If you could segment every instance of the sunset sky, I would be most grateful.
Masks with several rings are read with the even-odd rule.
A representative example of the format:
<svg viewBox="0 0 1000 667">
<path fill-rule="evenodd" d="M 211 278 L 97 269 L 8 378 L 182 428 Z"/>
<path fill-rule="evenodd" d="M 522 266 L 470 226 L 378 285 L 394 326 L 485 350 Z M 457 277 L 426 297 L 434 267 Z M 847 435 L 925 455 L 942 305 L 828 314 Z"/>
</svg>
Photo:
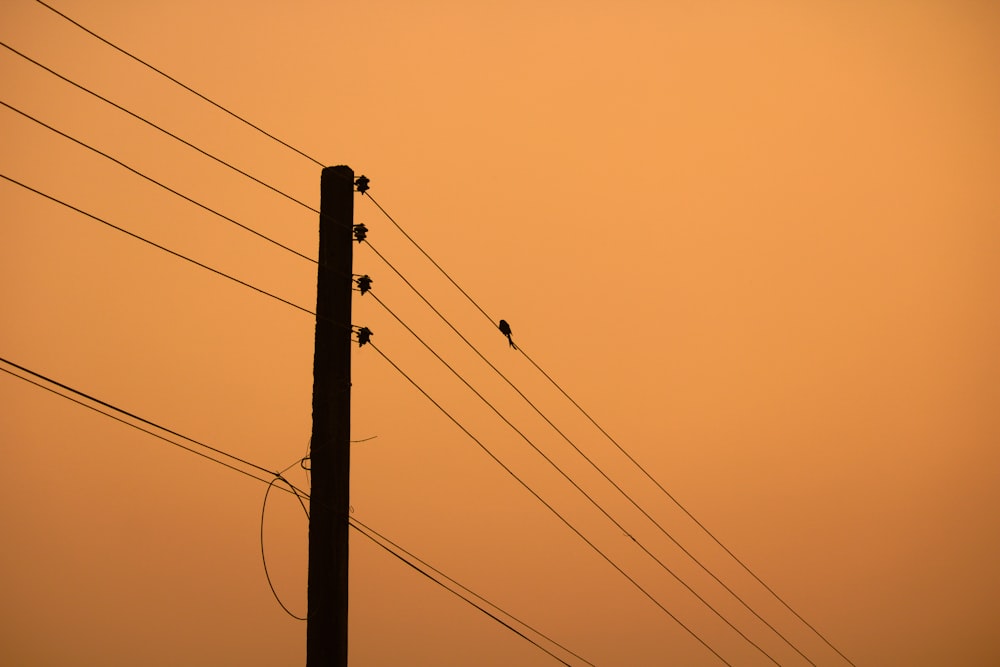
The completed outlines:
<svg viewBox="0 0 1000 667">
<path fill-rule="evenodd" d="M 316 264 L 246 231 L 32 120 L 36 119 L 299 253 L 316 258 L 321 165 L 347 165 L 371 179 L 370 199 L 356 194 L 355 216 L 370 232 L 354 253 L 354 271 L 373 278 L 372 295 L 355 294 L 352 321 L 373 331 L 375 347 L 353 347 L 351 516 L 566 648 L 522 629 L 553 657 L 415 571 L 356 531 L 351 531 L 350 658 L 351 666 L 718 665 L 994 666 L 1000 663 L 1000 31 L 1000 5 L 983 0 L 736 2 L 204 1 L 46 0 L 51 7 L 310 156 L 284 147 L 87 33 L 36 0 L 1 0 L 0 47 L 0 357 L 270 471 L 283 470 L 303 489 L 310 434 L 314 317 L 172 255 L 11 182 L 16 181 L 308 310 L 315 310 Z M 18 379 L 69 392 L 0 362 L 0 665 L 304 666 L 306 623 L 288 616 L 272 595 L 261 560 L 261 509 L 268 486 Z M 305 614 L 308 521 L 292 495 L 269 493 L 262 540 L 271 580 L 289 611 Z M 567 400 L 530 361 L 534 361 L 694 517 L 793 609 L 776 600 Z M 521 355 L 372 202 L 377 202 L 488 314 L 509 321 Z M 269 189 L 50 73 L 28 57 L 273 187 Z M 378 257 L 385 258 L 540 410 L 544 420 Z M 483 451 L 484 446 L 649 594 L 648 598 Z M 389 313 L 393 312 L 524 434 L 508 426 Z M 573 443 L 665 530 L 659 530 L 569 445 Z M 526 442 L 537 446 L 620 525 L 613 524 Z M 404 373 L 475 437 L 463 433 Z"/>
</svg>

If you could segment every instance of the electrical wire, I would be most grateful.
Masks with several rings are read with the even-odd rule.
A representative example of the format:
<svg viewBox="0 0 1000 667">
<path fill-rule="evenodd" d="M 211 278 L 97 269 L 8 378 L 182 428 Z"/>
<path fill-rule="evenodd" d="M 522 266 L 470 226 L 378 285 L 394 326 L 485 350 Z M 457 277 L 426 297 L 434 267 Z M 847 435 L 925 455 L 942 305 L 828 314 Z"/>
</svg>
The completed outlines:
<svg viewBox="0 0 1000 667">
<path fill-rule="evenodd" d="M 154 437 L 242 474 L 267 485 L 261 511 L 261 526 L 260 535 L 262 560 L 269 587 L 281 607 L 292 617 L 298 620 L 307 620 L 290 611 L 278 595 L 269 576 L 264 551 L 264 519 L 268 497 L 271 489 L 276 488 L 295 496 L 308 520 L 309 512 L 303 500 L 310 496 L 286 479 L 283 474 L 292 467 L 300 464 L 299 460 L 280 471 L 273 471 L 189 437 L 62 383 L 0 356 L 0 361 L 37 378 L 119 413 L 260 471 L 273 475 L 269 481 L 232 465 L 112 414 L 5 368 L 0 367 L 0 371 Z M 588 665 L 592 664 L 554 640 L 476 593 L 358 520 L 353 518 L 349 519 L 359 526 L 436 573 L 571 655 Z M 553 654 L 533 640 L 484 609 L 488 615 L 548 653 Z M 287 485 L 288 489 L 275 486 L 279 481 Z M 411 566 L 416 567 L 397 554 L 393 554 Z M 451 590 L 439 581 L 435 580 L 440 585 Z M 383 544 L 378 545 L 392 552 Z M 378 544 L 378 540 L 366 535 Z"/>
<path fill-rule="evenodd" d="M 295 614 L 282 602 L 269 575 L 264 548 L 264 519 L 269 494 L 272 488 L 277 488 L 296 497 L 308 520 L 309 512 L 303 500 L 309 498 L 308 494 L 287 480 L 283 473 L 301 461 L 296 462 L 280 471 L 273 471 L 184 435 L 57 381 L 4 358 L 0 357 L 0 361 L 44 381 L 112 410 L 253 468 L 273 476 L 269 481 L 176 441 L 105 411 L 85 402 L 8 369 L 0 367 L 0 371 L 123 424 L 223 466 L 267 485 L 261 511 L 260 541 L 263 568 L 270 589 L 277 602 L 288 615 L 297 620 L 308 620 Z M 576 658 L 588 665 L 592 664 L 553 639 L 487 600 L 368 526 L 352 517 L 351 521 L 361 527 L 467 592 Z M 550 651 L 494 615 L 427 574 L 398 554 L 393 554 L 443 587 L 481 609 L 482 611 L 558 660 Z M 366 536 L 384 549 L 393 552 L 368 534 Z M 279 481 L 287 485 L 288 489 L 276 486 Z"/>
<path fill-rule="evenodd" d="M 354 517 L 349 517 L 349 525 L 377 545 L 449 592 L 475 607 L 494 620 L 531 643 L 564 665 L 570 665 L 549 650 L 473 600 L 452 588 L 423 569 L 417 563 L 437 574 L 475 598 L 509 618 L 587 665 L 595 667 L 593 664 L 536 629 L 486 599 L 392 541 L 372 529 Z"/>
<path fill-rule="evenodd" d="M 784 607 L 843 659 L 853 667 L 857 666 L 825 636 L 796 611 L 752 570 L 748 565 L 733 552 L 663 486 L 637 461 L 581 406 L 525 352 L 519 347 L 519 352 L 558 390 L 641 472 L 709 537 Z"/>
<path fill-rule="evenodd" d="M 203 155 L 284 197 L 308 210 L 318 214 L 319 210 L 275 187 L 259 179 L 228 162 L 210 153 L 138 114 L 116 103 L 46 66 L 5 43 L 0 40 L 0 45 L 17 55 L 64 81 L 112 106 L 198 152 Z"/>
<path fill-rule="evenodd" d="M 794 609 L 768 585 L 741 559 L 734 553 L 683 505 L 658 481 L 573 398 L 525 352 L 519 342 L 517 349 L 533 367 L 537 370 L 642 473 L 668 498 L 755 580 L 782 605 L 827 645 L 853 667 L 857 666 L 825 636 Z M 428 254 L 404 229 L 369 192 L 363 193 L 382 213 L 488 321 L 495 327 L 497 322 Z M 797 652 L 802 653 L 793 646 Z"/>
<path fill-rule="evenodd" d="M 295 496 L 308 518 L 309 514 L 302 498 L 308 498 L 307 494 L 288 481 L 283 475 L 291 466 L 277 472 L 272 472 L 263 467 L 219 449 L 188 437 L 78 390 L 3 358 L 0 359 L 5 363 L 61 388 L 74 393 L 98 404 L 164 431 L 263 472 L 269 472 L 274 477 L 269 481 L 162 435 L 104 411 L 92 405 L 60 392 L 50 387 L 0 367 L 0 371 L 10 375 L 128 426 L 256 480 L 267 484 L 261 511 L 260 541 L 262 561 L 267 582 L 274 597 L 283 610 L 297 620 L 307 620 L 290 611 L 280 598 L 269 575 L 264 548 L 264 515 L 271 488 L 278 488 Z M 274 486 L 279 480 L 287 485 L 288 489 Z"/>
<path fill-rule="evenodd" d="M 22 372 L 118 413 L 198 446 L 204 449 L 266 474 L 271 477 L 275 476 L 275 472 L 225 451 L 189 437 L 102 400 L 0 356 L 0 361 Z M 19 379 L 107 417 L 223 466 L 268 485 L 268 480 L 188 446 L 102 410 L 92 405 L 60 392 L 52 388 L 1 367 L 0 370 Z M 288 493 L 302 494 L 303 498 L 309 496 L 303 491 L 291 485 L 292 491 Z"/>
<path fill-rule="evenodd" d="M 379 203 L 367 191 L 362 195 L 367 197 L 398 230 L 428 259 L 449 282 L 457 289 L 493 324 L 493 320 L 465 290 L 433 259 Z"/>
<path fill-rule="evenodd" d="M 300 461 L 294 463 L 283 470 L 275 472 L 214 447 L 180 434 L 173 430 L 162 426 L 13 362 L 0 356 L 0 361 L 17 369 L 91 401 L 234 460 L 263 472 L 269 473 L 273 478 L 269 481 L 211 456 L 102 410 L 92 405 L 2 367 L 0 371 L 147 434 L 263 483 L 267 484 L 261 511 L 260 539 L 262 562 L 269 587 L 277 602 L 288 615 L 297 620 L 308 620 L 291 611 L 281 600 L 269 575 L 264 548 L 264 519 L 269 493 L 273 487 L 296 496 L 308 520 L 309 512 L 303 500 L 309 498 L 308 494 L 291 483 L 284 477 L 284 473 Z M 554 645 L 588 665 L 593 664 L 523 621 L 484 598 L 368 526 L 352 517 L 353 527 L 384 549 L 454 594 L 476 607 L 503 625 L 561 662 L 568 665 L 550 651 L 490 612 L 447 586 L 378 541 L 372 535 L 428 568 Z M 287 485 L 288 489 L 275 486 L 280 481 Z M 372 534 L 365 533 L 359 526 Z"/>
<path fill-rule="evenodd" d="M 13 106 L 0 99 L 0 104 L 30 120 L 71 141 L 113 162 L 135 174 L 179 197 L 215 215 L 220 218 L 245 230 L 291 253 L 315 264 L 317 260 L 296 250 L 213 209 L 206 205 L 187 196 L 112 156 L 68 134 Z"/>
<path fill-rule="evenodd" d="M 589 464 L 664 535 L 674 543 L 678 548 L 740 603 L 753 615 L 809 663 L 815 667 L 815 663 L 717 576 L 644 509 L 616 482 L 588 456 L 555 424 L 511 381 L 491 362 L 390 262 L 366 239 L 367 246 L 447 325 L 502 379 Z M 385 308 L 385 305 L 375 296 L 376 300 Z M 674 573 L 660 563 L 669 573 Z M 394 313 L 388 311 L 398 320 Z M 639 545 L 645 552 L 645 547 Z"/>
<path fill-rule="evenodd" d="M 0 173 L 0 177 L 36 194 L 77 212 L 94 220 L 165 252 L 260 293 L 310 315 L 317 317 L 315 312 L 240 279 L 193 259 L 114 224 L 100 217 L 90 213 L 6 175 Z M 335 325 L 346 330 L 350 328 L 334 321 Z M 332 322 L 329 318 L 321 317 L 324 321 Z"/>
<path fill-rule="evenodd" d="M 535 491 L 478 439 L 383 352 L 372 342 L 367 343 L 400 374 L 408 381 L 426 398 L 515 480 L 600 556 L 631 583 L 635 588 L 643 594 L 722 662 L 730 667 L 733 666 L 728 662 L 696 633 L 665 607 L 633 578 L 628 574 L 576 528 L 561 514 Z"/>
<path fill-rule="evenodd" d="M 618 443 L 574 400 L 532 359 L 522 350 L 525 358 L 555 386 L 568 399 L 624 454 L 648 477 L 666 494 L 700 527 L 721 547 L 767 590 L 780 602 L 824 641 L 843 658 L 852 665 L 854 664 L 825 637 L 793 609 L 764 582 L 745 564 L 714 535 L 670 494 Z M 324 166 L 323 163 L 310 156 L 281 140 L 254 124 L 224 107 L 160 70 L 90 30 L 71 18 L 47 4 L 41 0 L 35 0 L 37 2 L 101 41 L 149 68 L 204 100 L 252 128 L 308 159 L 320 166 Z M 258 183 L 295 202 L 314 212 L 319 213 L 318 210 L 283 192 L 224 161 L 212 155 L 149 121 L 82 86 L 59 74 L 47 67 L 16 50 L 4 43 L 0 42 L 0 44 L 16 54 L 51 73 L 56 76 L 127 113 L 178 140 L 192 148 L 251 179 Z M 371 200 L 383 213 L 413 244 L 446 277 L 459 290 L 492 324 L 493 320 L 465 290 L 424 250 L 385 210 L 375 199 L 368 195 Z M 298 306 L 241 281 L 196 262 L 194 262 L 200 266 L 216 272 L 225 277 L 228 277 L 256 290 L 280 300 L 299 309 L 305 310 Z M 313 261 L 312 259 L 285 246 L 270 239 L 267 239 L 293 252 Z M 91 217 L 95 217 L 78 209 L 53 198 L 48 197 L 59 203 L 63 203 L 71 208 Z M 177 254 L 161 246 L 156 246 L 173 254 Z M 35 190 L 28 188 L 43 196 L 48 196 Z M 5 178 L 20 185 L 24 185 L 6 177 Z M 244 228 L 249 229 L 230 219 L 229 220 Z M 193 262 L 194 260 L 191 260 L 178 254 L 178 256 Z M 101 154 L 113 160 L 115 159 L 102 153 Z M 191 202 L 203 206 L 197 202 L 188 199 Z M 123 166 L 131 170 L 131 168 L 119 162 Z M 187 199 L 187 198 L 171 190 L 174 193 Z M 121 231 L 126 231 L 119 228 L 115 227 Z M 10 108 L 21 113 L 16 109 Z M 248 230 L 254 233 L 253 230 Z"/>
<path fill-rule="evenodd" d="M 520 437 L 555 470 L 581 494 L 619 530 L 635 543 L 645 554 L 684 587 L 721 620 L 747 642 L 775 664 L 779 664 L 775 659 L 737 627 L 635 537 L 616 519 L 519 429 L 435 351 L 380 299 L 373 291 L 369 291 L 372 297 L 415 338 Z"/>
<path fill-rule="evenodd" d="M 111 223 L 106 220 L 65 202 L 1 173 L 0 177 L 23 188 L 110 227 L 129 236 L 202 268 L 292 307 L 305 313 L 315 316 L 314 312 L 276 295 L 214 268 Z"/>
<path fill-rule="evenodd" d="M 323 163 L 266 131 L 258 126 L 166 73 L 112 42 L 89 29 L 60 11 L 40 0 L 35 1 L 95 38 L 148 68 L 222 111 L 260 133 L 321 167 L 325 166 Z"/>
<path fill-rule="evenodd" d="M 98 404 L 142 422 L 248 466 L 273 475 L 270 481 L 150 430 L 99 409 L 92 405 L 62 393 L 48 386 L 17 374 L 5 368 L 0 367 L 1 371 L 128 426 L 256 480 L 267 484 L 261 511 L 260 541 L 262 562 L 267 582 L 274 597 L 283 610 L 297 620 L 307 620 L 290 611 L 280 598 L 269 575 L 264 548 L 264 515 L 269 494 L 273 487 L 294 495 L 302 507 L 308 519 L 309 513 L 302 498 L 308 498 L 308 494 L 289 482 L 283 475 L 291 466 L 281 471 L 275 472 L 224 451 L 188 437 L 78 390 L 3 358 L 0 359 L 5 363 L 63 389 L 74 393 Z M 279 480 L 287 485 L 288 489 L 274 486 Z"/>
<path fill-rule="evenodd" d="M 260 536 L 261 557 L 266 579 L 273 596 L 284 611 L 295 620 L 306 621 L 307 616 L 299 616 L 292 612 L 283 602 L 278 594 L 270 577 L 266 561 L 264 533 L 265 515 L 269 493 L 278 481 L 285 483 L 294 494 L 302 508 L 308 521 L 309 511 L 296 487 L 283 477 L 283 473 L 301 462 L 297 461 L 276 473 L 274 477 L 268 484 L 261 507 Z"/>
</svg>

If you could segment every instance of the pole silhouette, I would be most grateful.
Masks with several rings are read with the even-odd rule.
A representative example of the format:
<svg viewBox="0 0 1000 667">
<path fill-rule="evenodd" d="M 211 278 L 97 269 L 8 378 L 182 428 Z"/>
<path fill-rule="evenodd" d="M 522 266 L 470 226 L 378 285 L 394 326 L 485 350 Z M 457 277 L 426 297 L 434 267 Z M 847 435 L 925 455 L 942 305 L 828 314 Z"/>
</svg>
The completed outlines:
<svg viewBox="0 0 1000 667">
<path fill-rule="evenodd" d="M 346 667 L 348 663 L 348 537 L 350 498 L 350 394 L 352 265 L 354 174 L 349 166 L 324 167 L 321 177 L 321 192 L 312 416 L 309 545 L 307 635 L 307 667 Z"/>
</svg>

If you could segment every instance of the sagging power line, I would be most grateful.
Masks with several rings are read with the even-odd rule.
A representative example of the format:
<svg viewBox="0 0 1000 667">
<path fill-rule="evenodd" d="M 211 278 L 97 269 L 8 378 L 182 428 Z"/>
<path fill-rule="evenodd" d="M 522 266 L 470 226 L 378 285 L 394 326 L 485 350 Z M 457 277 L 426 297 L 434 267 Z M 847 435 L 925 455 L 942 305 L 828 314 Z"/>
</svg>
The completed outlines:
<svg viewBox="0 0 1000 667">
<path fill-rule="evenodd" d="M 48 9 L 83 31 L 107 45 L 191 93 L 268 138 L 280 144 L 321 167 L 327 166 L 324 163 L 270 133 L 224 106 L 165 72 L 142 59 L 113 42 L 103 37 L 62 12 L 49 5 L 41 0 L 35 0 L 39 4 Z"/>
<path fill-rule="evenodd" d="M 109 227 L 160 250 L 238 284 L 244 286 L 305 313 L 315 316 L 315 312 L 292 302 L 256 286 L 212 267 L 132 232 L 53 196 L 25 184 L 11 177 L 0 173 L 0 177 L 27 190 L 103 224 Z"/>
<path fill-rule="evenodd" d="M 67 133 L 60 130 L 30 114 L 0 99 L 0 104 L 45 128 L 115 163 L 138 176 L 224 220 L 262 239 L 299 257 L 315 264 L 317 260 L 294 249 L 196 200 L 153 178 L 145 173 Z"/>
<path fill-rule="evenodd" d="M 153 128 L 218 163 L 287 199 L 309 211 L 319 214 L 319 210 L 276 187 L 262 180 L 175 134 L 137 113 L 130 110 L 123 106 L 61 74 L 5 43 L 0 40 L 0 45 L 29 62 L 46 71 L 67 83 Z"/>
<path fill-rule="evenodd" d="M 295 496 L 300 502 L 311 499 L 309 494 L 288 481 L 283 475 L 292 465 L 280 471 L 274 471 L 241 457 L 191 437 L 57 380 L 0 356 L 0 361 L 16 370 L 0 367 L 0 371 L 115 421 L 267 485 L 267 490 L 275 488 Z M 481 610 L 498 623 L 550 655 L 563 664 L 569 664 L 485 607 L 491 608 L 537 636 L 587 665 L 594 665 L 541 631 L 490 601 L 356 518 L 351 517 L 352 526 L 381 547 L 440 586 Z M 273 477 L 269 480 L 222 460 L 227 459 Z M 281 601 L 268 576 L 268 583 L 278 602 L 294 619 L 305 620 L 291 612 Z M 201 451 L 162 434 L 169 434 L 207 451 Z M 261 523 L 261 544 L 263 548 L 263 516 L 267 495 L 265 494 Z M 281 481 L 287 488 L 275 485 Z M 308 517 L 308 510 L 302 505 Z"/>
<path fill-rule="evenodd" d="M 40 383 L 4 368 L 0 368 L 4 372 L 56 395 L 164 441 L 175 446 L 224 466 L 266 484 L 269 481 L 201 451 L 175 441 L 159 433 L 151 431 L 135 423 L 136 421 L 185 441 L 202 449 L 273 477 L 281 477 L 280 473 L 271 470 L 231 453 L 185 435 L 82 391 L 0 356 L 0 361 L 17 370 L 45 383 Z M 290 483 L 288 493 L 308 495 Z M 133 420 L 129 421 L 101 409 L 97 405 Z M 54 388 L 63 389 L 62 393 Z"/>
<path fill-rule="evenodd" d="M 587 455 L 532 401 L 471 342 L 452 323 L 438 308 L 434 306 L 420 290 L 410 281 L 374 246 L 368 241 L 367 246 L 485 363 L 533 409 L 544 421 L 633 506 L 665 536 L 754 616 L 808 662 L 812 665 L 816 664 L 782 633 L 754 609 L 738 594 L 724 582 L 699 559 L 685 547 L 627 492 Z"/>
<path fill-rule="evenodd" d="M 438 585 L 460 598 L 512 632 L 520 636 L 565 666 L 570 664 L 512 625 L 499 617 L 504 616 L 585 664 L 595 667 L 592 663 L 481 596 L 429 564 L 378 533 L 352 516 L 349 522 L 353 528 L 377 545 Z M 441 581 L 439 577 L 448 581 L 454 588 Z M 493 608 L 492 612 L 485 607 Z"/>
<path fill-rule="evenodd" d="M 220 108 L 239 120 L 258 130 L 267 136 L 292 149 L 304 156 L 312 160 L 318 164 L 322 164 L 321 163 L 289 145 L 266 132 L 265 132 L 258 127 L 250 123 L 239 116 L 219 105 L 208 98 L 198 93 L 192 89 L 189 88 L 180 82 L 161 71 L 139 59 L 126 51 L 109 42 L 95 33 L 85 28 L 81 25 L 60 12 L 59 12 L 43 2 L 40 1 L 42 0 L 37 0 L 39 3 L 46 7 L 50 9 L 64 18 L 68 20 L 87 32 L 108 44 L 113 47 L 126 54 L 143 64 L 157 72 L 161 74 L 175 83 L 184 87 L 200 97 L 205 100 Z M 594 421 L 592 417 L 583 410 L 583 408 L 578 405 L 550 376 L 543 370 L 542 370 L 540 366 L 536 363 L 525 353 L 525 357 L 528 359 L 531 364 L 535 366 L 537 370 L 543 374 L 552 384 L 556 386 L 557 389 L 563 393 L 566 397 L 568 399 L 582 412 L 583 412 L 585 416 L 593 422 L 595 426 L 611 440 L 613 444 L 615 444 L 622 452 L 624 454 L 644 473 L 655 483 L 659 486 L 664 493 L 667 493 L 665 489 L 654 479 L 653 479 L 651 475 L 643 469 L 617 442 L 615 442 L 613 438 L 604 431 L 604 429 L 599 426 L 596 421 Z M 450 276 L 446 273 L 444 271 L 430 256 L 430 255 L 426 253 L 423 249 L 418 246 L 414 240 L 400 227 L 400 231 L 410 239 L 427 257 L 443 274 L 450 280 L 452 281 L 455 286 L 456 287 L 475 305 L 485 315 L 486 315 L 485 311 L 474 301 L 469 296 L 456 282 L 452 280 Z M 708 534 L 717 542 L 718 542 L 721 547 L 742 565 L 750 574 L 754 576 L 754 578 L 767 588 L 768 592 L 769 590 L 774 596 L 794 613 L 801 620 L 805 623 L 805 619 L 804 619 L 796 613 L 780 598 L 768 587 L 766 585 L 766 584 L 753 574 L 753 572 L 749 570 L 749 568 L 738 559 L 736 559 L 736 556 L 723 545 L 722 544 L 715 536 L 710 533 Z M 273 187 L 259 181 L 245 172 L 240 171 L 240 170 L 233 167 L 227 163 L 223 162 L 223 163 L 239 172 L 263 185 L 264 185 L 271 188 L 271 189 L 275 189 Z M 677 503 L 680 508 L 686 513 L 700 526 L 707 532 L 709 532 L 701 524 L 700 522 L 699 522 L 686 509 L 678 503 Z M 836 647 L 833 647 L 826 638 L 819 634 L 812 626 L 807 623 L 806 623 L 812 630 L 827 642 L 830 646 L 836 650 Z M 263 291 L 253 286 L 243 282 L 236 279 L 233 280 L 237 280 L 240 283 L 257 290 L 258 291 Z M 309 207 L 302 202 L 299 202 L 299 201 L 292 198 L 296 202 L 305 206 L 311 210 L 315 211 L 316 210 Z M 372 201 L 385 213 L 387 217 L 389 217 L 387 212 L 386 214 L 385 210 L 378 204 L 379 203 Z M 229 276 L 225 274 L 219 274 L 222 275 L 227 278 L 234 279 L 230 276 Z M 209 270 L 215 270 L 203 265 L 199 264 L 199 266 L 201 266 L 204 268 L 209 268 Z M 397 224 L 397 228 L 399 226 L 390 216 L 390 221 L 391 219 L 394 224 Z M 286 301 L 285 303 L 289 303 L 288 304 L 296 307 L 299 308 L 299 307 Z M 197 148 L 197 147 L 191 146 L 200 152 L 204 152 Z M 113 103 L 107 100 L 104 100 L 115 106 L 118 106 Z M 281 193 L 280 191 L 274 190 L 284 195 L 287 197 L 289 195 L 285 195 L 285 193 Z M 270 296 L 275 296 L 266 292 L 262 292 Z M 487 315 L 487 318 L 490 319 L 491 323 L 494 321 Z M 161 249 L 166 250 L 168 251 L 166 252 L 173 252 L 166 249 L 161 247 Z M 188 258 L 181 256 L 181 257 L 185 259 L 189 259 L 189 261 L 193 261 Z M 175 136 L 174 138 L 175 138 L 183 142 L 183 140 L 182 140 Z M 844 655 L 838 650 L 837 652 L 842 656 Z M 274 297 L 279 299 L 280 300 L 285 301 L 279 297 Z M 214 158 L 214 156 L 208 156 L 213 158 L 218 160 L 218 158 Z M 122 110 L 128 112 L 126 113 L 131 113 L 124 109 L 122 109 Z M 60 75 L 56 75 L 61 77 L 59 78 L 65 78 Z M 39 66 L 41 66 L 40 64 L 36 62 L 35 64 L 39 64 Z M 79 88 L 78 84 L 73 83 L 75 84 L 72 85 L 77 85 Z M 19 53 L 18 53 L 18 55 L 24 55 Z M 52 200 L 54 198 L 48 197 Z M 669 497 L 673 500 L 672 496 Z M 156 129 L 161 129 L 162 131 L 162 128 L 158 128 Z M 78 209 L 74 209 L 78 211 L 80 210 Z M 86 214 L 84 215 L 90 215 L 88 214 L 84 213 Z M 42 195 L 45 196 L 49 196 L 47 195 Z M 144 239 L 139 239 L 142 240 L 146 240 Z M 676 500 L 673 501 L 676 503 Z M 31 60 L 30 58 L 27 60 Z M 30 62 L 34 62 L 36 61 L 32 61 Z M 92 91 L 88 91 L 86 92 L 90 92 Z M 117 107 L 119 108 L 121 109 L 121 107 Z M 10 179 L 8 178 L 8 180 L 12 180 Z M 60 200 L 56 200 L 54 201 L 58 201 Z M 60 202 L 58 203 L 62 203 L 64 202 Z M 175 254 L 177 253 L 173 253 L 171 254 Z M 309 312 L 311 311 L 307 311 L 305 312 Z M 669 492 L 667 495 L 669 496 Z M 79 212 L 83 213 L 82 211 Z M 219 273 L 218 271 L 215 272 Z M 17 53 L 16 50 L 15 53 Z M 848 662 L 850 662 L 849 659 Z M 11 47 L 6 47 L 9 48 Z M 47 69 L 49 68 L 44 68 Z M 72 83 L 74 82 L 69 82 Z M 140 119 L 143 120 L 145 119 Z M 170 135 L 173 136 L 175 135 Z M 8 177 L 3 177 L 6 178 Z M 39 191 L 34 191 L 37 192 Z M 38 193 L 41 194 L 43 193 Z M 123 231 L 125 230 L 120 230 Z"/>
<path fill-rule="evenodd" d="M 698 634 L 671 612 L 645 588 L 601 550 L 509 467 L 501 460 L 424 389 L 374 344 L 369 345 L 404 378 L 412 385 L 481 449 L 566 526 L 632 584 L 640 592 L 683 629 L 726 665 L 733 666 L 727 661 Z"/>
<path fill-rule="evenodd" d="M 854 663 L 825 636 L 796 611 L 755 573 L 715 535 L 684 506 L 616 440 L 548 373 L 524 351 L 519 345 L 517 349 L 534 368 L 550 383 L 621 453 L 675 505 L 686 515 L 732 559 L 775 599 L 827 645 L 853 667 Z M 496 320 L 432 257 L 370 193 L 363 193 L 398 230 L 489 322 L 492 327 L 496 327 Z M 770 624 L 757 614 L 752 612 L 802 656 L 813 665 L 811 660 Z M 410 282 L 403 278 L 412 289 L 416 290 Z M 742 599 L 736 596 L 748 609 L 749 607 Z M 384 261 L 386 259 L 375 251 Z"/>
</svg>

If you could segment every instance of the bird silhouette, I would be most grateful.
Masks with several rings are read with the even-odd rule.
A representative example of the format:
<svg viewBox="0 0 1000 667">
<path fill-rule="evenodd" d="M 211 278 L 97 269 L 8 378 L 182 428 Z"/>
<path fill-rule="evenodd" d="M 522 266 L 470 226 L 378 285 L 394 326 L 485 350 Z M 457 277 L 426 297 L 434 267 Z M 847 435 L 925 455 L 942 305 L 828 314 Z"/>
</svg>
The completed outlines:
<svg viewBox="0 0 1000 667">
<path fill-rule="evenodd" d="M 516 345 L 512 342 L 512 332 L 510 326 L 505 320 L 501 319 L 499 322 L 499 328 L 502 334 L 503 334 L 507 337 L 509 344 L 511 348 L 517 349 Z"/>
</svg>

